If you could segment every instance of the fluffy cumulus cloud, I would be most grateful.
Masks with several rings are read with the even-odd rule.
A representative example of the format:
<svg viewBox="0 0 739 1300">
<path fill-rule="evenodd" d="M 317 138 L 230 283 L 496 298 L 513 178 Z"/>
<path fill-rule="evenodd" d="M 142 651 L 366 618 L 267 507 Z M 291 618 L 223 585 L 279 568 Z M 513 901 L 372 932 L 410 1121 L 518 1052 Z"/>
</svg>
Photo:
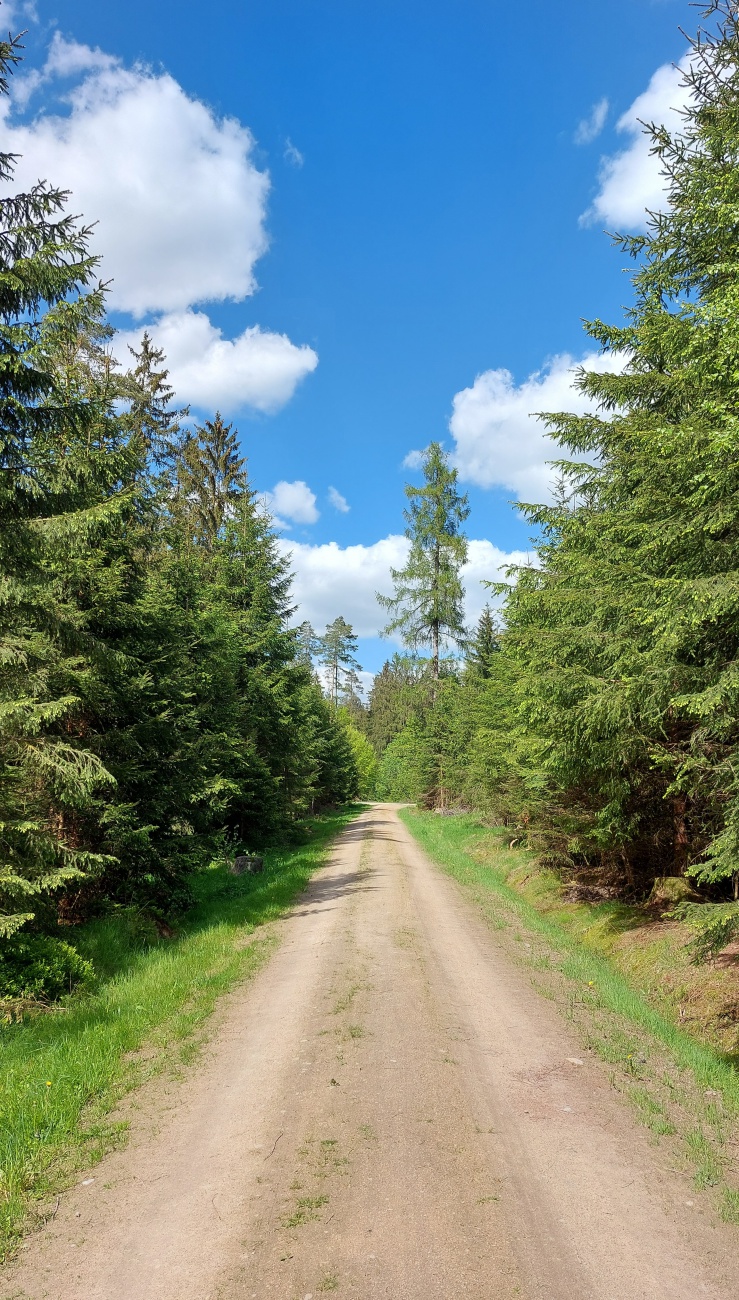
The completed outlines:
<svg viewBox="0 0 739 1300">
<path fill-rule="evenodd" d="M 340 614 L 352 625 L 356 634 L 361 637 L 376 636 L 383 623 L 383 614 L 376 602 L 375 592 L 391 590 L 390 567 L 402 567 L 406 559 L 409 543 L 405 537 L 392 535 L 370 545 L 352 545 L 342 548 L 335 542 L 314 545 L 283 540 L 280 544 L 284 552 L 289 554 L 291 568 L 294 574 L 293 592 L 298 609 L 295 616 L 297 621 L 308 619 L 319 631 Z"/>
<path fill-rule="evenodd" d="M 289 482 L 284 480 L 277 483 L 272 490 L 264 495 L 265 506 L 273 516 L 278 526 L 289 526 L 289 523 L 314 524 L 319 518 L 315 495 L 304 481 L 300 480 Z"/>
<path fill-rule="evenodd" d="M 474 627 L 485 605 L 498 606 L 503 598 L 491 593 L 484 583 L 515 580 L 515 575 L 508 575 L 507 570 L 512 566 L 524 566 L 534 563 L 535 555 L 519 550 L 504 552 L 487 540 L 482 539 L 469 541 L 468 560 L 462 571 L 465 588 L 465 616 L 468 627 Z"/>
<path fill-rule="evenodd" d="M 296 346 L 284 335 L 251 327 L 233 340 L 224 338 L 205 313 L 192 311 L 165 314 L 147 327 L 157 346 L 164 350 L 172 384 L 180 401 L 192 404 L 196 409 L 234 411 L 247 406 L 265 413 L 275 412 L 289 400 L 299 382 L 318 365 L 317 353 L 307 345 Z M 125 365 L 130 358 L 126 345 L 138 347 L 142 330 L 133 330 L 117 334 L 115 344 L 118 360 Z"/>
<path fill-rule="evenodd" d="M 485 487 L 499 486 L 508 489 L 520 499 L 535 502 L 548 500 L 555 476 L 548 462 L 562 457 L 561 449 L 550 438 L 536 413 L 565 411 L 584 413 L 593 406 L 573 385 L 574 367 L 579 364 L 594 370 L 616 372 L 623 366 L 623 359 L 613 355 L 587 354 L 579 362 L 569 355 L 561 353 L 519 385 L 507 369 L 491 369 L 477 376 L 473 384 L 455 395 L 449 427 L 455 442 L 454 460 L 463 480 Z"/>
<path fill-rule="evenodd" d="M 642 124 L 646 122 L 667 126 L 672 132 L 679 132 L 682 122 L 680 111 L 689 101 L 689 89 L 681 84 L 688 59 L 688 55 L 677 66 L 664 65 L 655 72 L 647 88 L 631 105 L 617 122 L 617 130 L 629 140 L 627 147 L 602 161 L 599 179 L 599 188 L 593 203 L 583 216 L 583 223 L 602 222 L 623 229 L 640 229 L 644 227 L 646 210 L 657 210 L 664 205 L 665 179 L 661 176 L 659 160 L 650 155 L 651 144 Z"/>
<path fill-rule="evenodd" d="M 319 631 L 340 614 L 350 623 L 359 637 L 376 637 L 386 621 L 386 613 L 377 605 L 376 592 L 392 594 L 391 568 L 401 568 L 407 559 L 409 542 L 403 535 L 391 535 L 372 544 L 341 547 L 335 542 L 318 545 L 281 541 L 280 546 L 289 557 L 294 576 L 293 591 L 298 608 L 295 615 L 296 622 L 308 619 Z M 504 553 L 487 540 L 472 540 L 469 545 L 469 559 L 463 571 L 466 594 L 466 619 L 470 625 L 475 623 L 486 601 L 494 603 L 482 580 L 503 580 L 508 564 L 525 564 L 528 558 L 524 552 Z"/>
<path fill-rule="evenodd" d="M 594 105 L 589 115 L 579 123 L 574 135 L 575 143 L 583 145 L 593 142 L 602 132 L 609 110 L 609 100 L 604 97 Z"/>
<path fill-rule="evenodd" d="M 27 123 L 6 123 L 4 148 L 21 155 L 17 173 L 25 183 L 43 177 L 72 191 L 71 207 L 96 223 L 94 247 L 104 257 L 104 275 L 111 280 L 111 305 L 140 317 L 150 311 L 175 311 L 206 300 L 241 299 L 255 289 L 254 265 L 267 248 L 264 220 L 269 177 L 253 163 L 253 136 L 239 121 L 217 118 L 208 106 L 188 96 L 174 78 L 139 67 L 127 69 L 101 52 L 55 37 L 42 78 L 83 76 L 68 90 L 69 112 L 62 115 L 42 113 Z"/>
<path fill-rule="evenodd" d="M 2 8 L 0 12 L 0 27 L 6 34 L 9 30 L 13 35 L 17 33 L 20 26 L 26 26 L 29 22 L 38 23 L 38 15 L 35 0 L 2 0 Z"/>
<path fill-rule="evenodd" d="M 253 162 L 254 141 L 248 129 L 233 119 L 217 117 L 208 106 L 189 96 L 171 76 L 140 66 L 126 68 L 110 54 L 63 38 L 57 31 L 51 42 L 44 67 L 24 73 L 14 84 L 14 106 L 23 109 L 43 87 L 62 91 L 68 111 L 59 115 L 43 110 L 29 122 L 6 116 L 4 148 L 19 154 L 18 178 L 27 185 L 42 177 L 71 190 L 70 208 L 95 224 L 92 250 L 102 256 L 102 275 L 109 283 L 109 305 L 140 320 L 155 315 L 146 326 L 167 355 L 171 380 L 181 401 L 201 410 L 231 413 L 248 407 L 269 414 L 283 406 L 319 361 L 314 349 L 254 325 L 233 339 L 226 338 L 197 304 L 228 299 L 241 301 L 256 289 L 255 264 L 269 246 L 264 223 L 270 177 Z M 118 340 L 119 360 L 128 362 L 127 344 L 138 344 L 141 328 L 122 332 Z"/>
</svg>

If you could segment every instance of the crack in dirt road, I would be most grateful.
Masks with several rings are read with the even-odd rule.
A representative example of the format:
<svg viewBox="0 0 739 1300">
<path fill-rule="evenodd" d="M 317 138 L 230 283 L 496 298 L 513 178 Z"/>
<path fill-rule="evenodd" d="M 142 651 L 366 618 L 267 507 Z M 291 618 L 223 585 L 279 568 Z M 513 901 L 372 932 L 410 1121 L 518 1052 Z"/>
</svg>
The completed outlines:
<svg viewBox="0 0 739 1300">
<path fill-rule="evenodd" d="M 65 1194 L 56 1216 L 7 1270 L 4 1295 L 46 1300 L 318 1300 L 327 1292 L 367 1300 L 692 1300 L 733 1296 L 734 1233 L 686 1206 L 685 1181 L 658 1167 L 655 1149 L 612 1092 L 604 1066 L 587 1058 L 554 1006 L 534 990 L 454 884 L 428 862 L 389 805 L 375 805 L 349 827 L 288 918 L 277 926 L 282 944 L 253 982 L 224 999 L 206 1059 L 163 1096 L 161 1083 L 138 1097 L 130 1144 L 97 1165 L 94 1182 Z"/>
</svg>

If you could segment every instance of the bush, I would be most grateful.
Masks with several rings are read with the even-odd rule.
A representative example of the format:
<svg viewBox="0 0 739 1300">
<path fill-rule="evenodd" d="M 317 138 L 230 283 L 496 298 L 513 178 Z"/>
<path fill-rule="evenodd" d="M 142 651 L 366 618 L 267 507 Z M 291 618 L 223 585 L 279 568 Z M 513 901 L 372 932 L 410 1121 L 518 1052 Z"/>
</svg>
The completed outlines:
<svg viewBox="0 0 739 1300">
<path fill-rule="evenodd" d="M 74 948 L 61 940 L 47 936 L 22 933 L 15 934 L 5 941 L 0 952 L 0 998 L 19 998 L 49 1001 L 57 999 L 77 986 L 93 982 L 93 969 L 91 963 L 80 956 Z"/>
</svg>

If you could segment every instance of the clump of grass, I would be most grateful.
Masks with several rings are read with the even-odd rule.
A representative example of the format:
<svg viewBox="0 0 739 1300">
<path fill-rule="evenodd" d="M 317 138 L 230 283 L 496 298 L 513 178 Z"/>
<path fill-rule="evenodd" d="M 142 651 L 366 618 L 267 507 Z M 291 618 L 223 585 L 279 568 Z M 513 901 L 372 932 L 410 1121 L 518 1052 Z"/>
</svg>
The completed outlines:
<svg viewBox="0 0 739 1300">
<path fill-rule="evenodd" d="M 337 1291 L 339 1284 L 337 1274 L 327 1274 L 319 1284 L 317 1288 L 319 1292 L 328 1292 Z"/>
<path fill-rule="evenodd" d="M 333 1009 L 333 1015 L 339 1015 L 350 1008 L 357 994 L 361 990 L 362 986 L 358 983 L 353 983 L 337 1000 Z"/>
<path fill-rule="evenodd" d="M 320 1217 L 316 1212 L 330 1202 L 328 1196 L 322 1195 L 315 1197 L 303 1197 L 298 1199 L 296 1210 L 289 1216 L 283 1219 L 283 1227 L 291 1229 L 316 1220 Z"/>
<path fill-rule="evenodd" d="M 76 996 L 29 1022 L 4 1026 L 0 1032 L 0 1257 L 4 1258 L 28 1221 L 32 1206 L 46 1199 L 78 1169 L 99 1160 L 116 1143 L 125 1140 L 125 1126 L 110 1123 L 105 1117 L 125 1093 L 166 1064 L 191 1058 L 196 1038 L 219 997 L 237 982 L 253 975 L 271 952 L 274 940 L 267 936 L 245 943 L 243 939 L 283 913 L 323 860 L 330 841 L 355 813 L 351 811 L 317 819 L 309 844 L 267 853 L 263 875 L 233 877 L 223 863 L 199 874 L 194 881 L 196 905 L 182 920 L 177 938 L 166 942 L 132 941 L 113 916 L 88 928 L 87 950 L 97 953 L 98 969 L 105 969 L 105 952 L 112 975 L 91 994 Z M 80 948 L 85 949 L 85 934 L 80 934 Z"/>
</svg>

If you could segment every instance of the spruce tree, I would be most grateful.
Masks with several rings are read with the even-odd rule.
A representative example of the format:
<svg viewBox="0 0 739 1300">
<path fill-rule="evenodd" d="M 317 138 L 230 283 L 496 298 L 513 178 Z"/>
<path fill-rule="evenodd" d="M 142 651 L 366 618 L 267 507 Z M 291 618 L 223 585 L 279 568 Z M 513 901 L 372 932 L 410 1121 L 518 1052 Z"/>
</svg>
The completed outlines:
<svg viewBox="0 0 739 1300">
<path fill-rule="evenodd" d="M 480 679 L 488 679 L 491 674 L 494 657 L 500 649 L 500 633 L 489 605 L 486 605 L 480 616 L 475 633 L 470 642 L 467 650 L 466 661 L 468 670 Z"/>
<path fill-rule="evenodd" d="M 169 372 L 165 365 L 165 355 L 162 349 L 155 347 L 147 330 L 142 335 L 139 351 L 128 345 L 135 364 L 127 373 L 124 391 L 128 399 L 128 407 L 124 420 L 124 425 L 140 437 L 147 456 L 151 457 L 156 468 L 170 468 L 180 447 L 182 422 L 189 414 L 189 407 L 178 408 L 174 405 L 175 393 L 169 381 Z"/>
<path fill-rule="evenodd" d="M 468 497 L 457 492 L 458 474 L 449 464 L 449 457 L 438 442 L 432 442 L 424 453 L 422 463 L 424 484 L 420 489 L 408 484 L 404 489 L 410 505 L 405 512 L 406 534 L 411 544 L 408 560 L 403 569 L 390 571 L 396 591 L 391 598 L 378 593 L 377 600 L 391 615 L 383 635 L 400 632 L 405 645 L 414 650 L 424 646 L 430 646 L 433 678 L 439 680 L 441 647 L 447 641 L 462 647 L 466 638 L 463 609 L 464 591 L 460 571 L 467 558 L 467 542 L 461 528 L 469 513 Z"/>
<path fill-rule="evenodd" d="M 95 281 L 97 262 L 88 251 L 89 230 L 64 213 L 68 194 L 41 180 L 28 191 L 0 198 L 0 563 L 3 595 L 0 622 L 0 816 L 2 851 L 0 875 L 0 934 L 9 935 L 44 909 L 62 886 L 100 864 L 100 857 L 76 843 L 73 808 L 111 778 L 97 758 L 78 743 L 72 719 L 80 703 L 76 684 L 85 667 L 75 610 L 56 593 L 48 567 L 49 556 L 89 542 L 104 520 L 95 479 L 117 476 L 120 466 L 106 464 L 108 450 L 98 437 L 100 406 L 87 392 L 74 390 L 48 363 L 48 330 L 77 335 L 99 304 L 99 294 L 89 302 L 84 291 Z M 8 94 L 8 77 L 20 57 L 18 40 L 0 41 L 0 93 Z M 14 158 L 0 153 L 0 177 L 6 186 L 13 182 Z"/>
<path fill-rule="evenodd" d="M 296 646 L 296 656 L 299 662 L 312 669 L 313 661 L 319 652 L 320 640 L 309 620 L 304 620 L 295 631 Z"/>
<path fill-rule="evenodd" d="M 635 261 L 633 306 L 617 326 L 595 320 L 586 327 L 592 339 L 623 359 L 616 373 L 581 372 L 577 383 L 592 400 L 592 414 L 549 416 L 549 427 L 570 458 L 560 464 L 571 498 L 525 512 L 541 531 L 540 568 L 522 570 L 507 603 L 504 652 L 517 663 L 518 735 L 531 741 L 523 783 L 538 790 L 540 824 L 558 850 L 599 863 L 636 893 L 647 890 L 655 875 L 690 873 L 714 888 L 739 887 L 738 690 L 739 626 L 737 500 L 739 496 L 737 398 L 739 271 L 736 230 L 739 189 L 739 34 L 735 5 L 716 2 L 705 13 L 719 19 L 717 30 L 699 34 L 684 78 L 690 93 L 678 133 L 656 124 L 646 127 L 667 184 L 662 210 L 649 216 L 646 234 L 616 241 Z"/>
<path fill-rule="evenodd" d="M 185 440 L 177 459 L 176 472 L 178 493 L 177 508 L 195 540 L 208 548 L 212 548 L 235 501 L 246 490 L 246 459 L 238 455 L 238 434 L 231 424 L 226 425 L 218 411 L 212 421 L 207 421 Z"/>
</svg>

